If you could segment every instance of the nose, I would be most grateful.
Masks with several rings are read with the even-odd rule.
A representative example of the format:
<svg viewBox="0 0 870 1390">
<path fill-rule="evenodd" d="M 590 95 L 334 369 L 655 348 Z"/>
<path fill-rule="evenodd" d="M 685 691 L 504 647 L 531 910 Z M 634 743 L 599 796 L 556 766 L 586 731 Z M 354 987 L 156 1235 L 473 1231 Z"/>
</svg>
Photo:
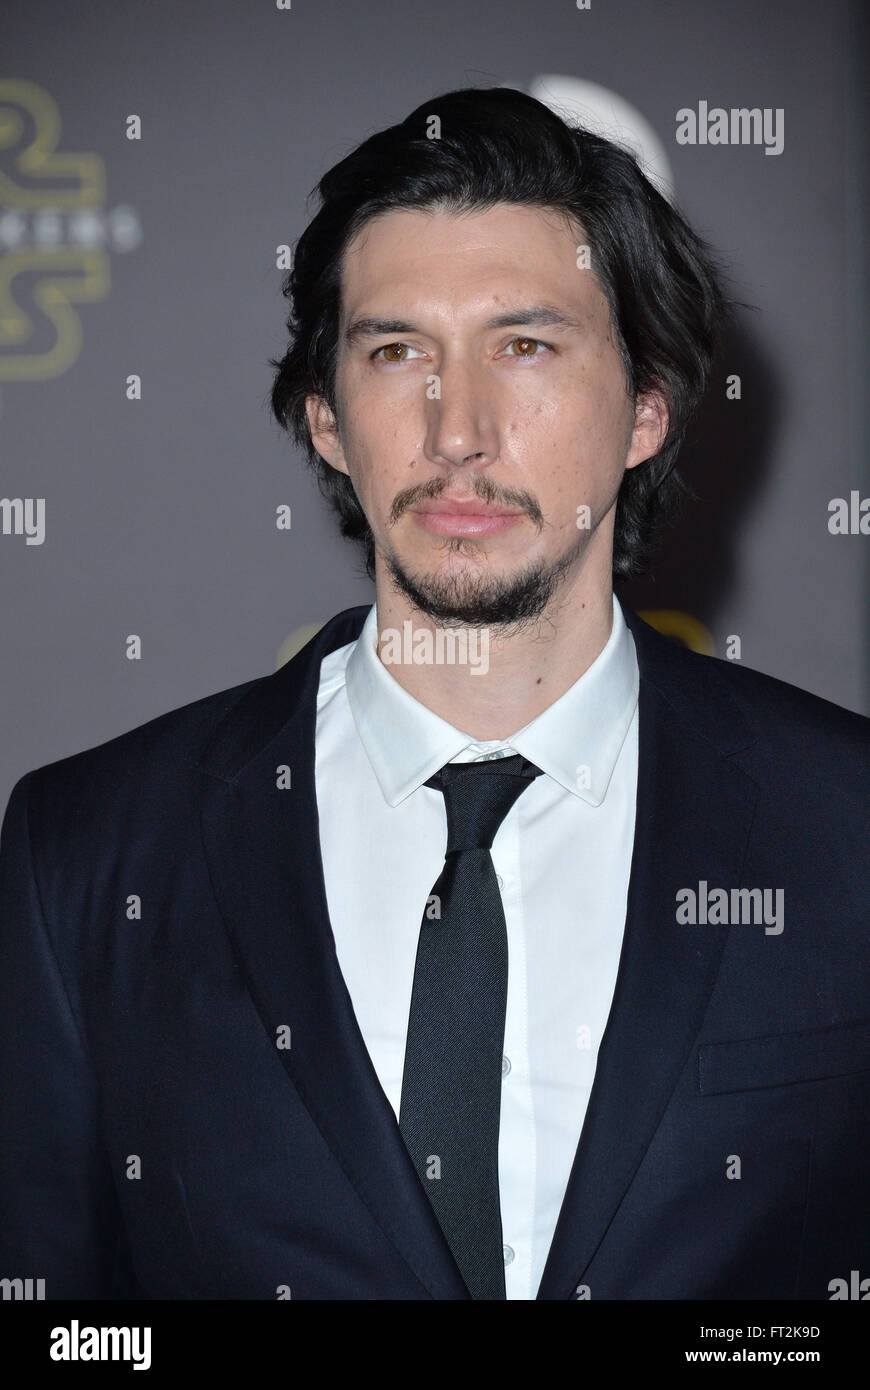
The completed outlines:
<svg viewBox="0 0 870 1390">
<path fill-rule="evenodd" d="M 443 363 L 438 380 L 439 395 L 426 400 L 426 425 L 424 441 L 424 454 L 427 460 L 438 466 L 454 469 L 469 465 L 480 468 L 498 459 L 499 443 L 495 405 L 490 387 L 476 364 L 455 362 L 449 364 Z"/>
</svg>

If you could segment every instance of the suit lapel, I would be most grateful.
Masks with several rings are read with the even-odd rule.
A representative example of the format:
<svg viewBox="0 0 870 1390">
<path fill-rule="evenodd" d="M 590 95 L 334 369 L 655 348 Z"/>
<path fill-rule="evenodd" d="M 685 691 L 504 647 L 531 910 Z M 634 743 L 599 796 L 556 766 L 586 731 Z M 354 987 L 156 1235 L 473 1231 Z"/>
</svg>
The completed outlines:
<svg viewBox="0 0 870 1390">
<path fill-rule="evenodd" d="M 639 761 L 635 832 L 624 937 L 613 1002 L 602 1042 L 585 1122 L 537 1298 L 559 1301 L 572 1298 L 645 1154 L 693 1045 L 715 982 L 728 927 L 678 925 L 675 919 L 677 890 L 707 880 L 712 887 L 738 885 L 758 788 L 727 756 L 752 742 L 752 734 L 718 678 L 713 660 L 694 656 L 668 642 L 624 607 L 624 615 L 635 639 L 640 673 L 639 708 Z"/>
<path fill-rule="evenodd" d="M 278 1057 L 333 1154 L 373 1216 L 428 1293 L 439 1300 L 469 1297 L 401 1138 L 397 1122 L 372 1065 L 338 964 L 325 896 L 315 795 L 314 746 L 317 688 L 322 657 L 358 636 L 369 608 L 360 606 L 336 615 L 284 668 L 253 685 L 219 724 L 198 762 L 203 774 L 202 832 L 214 889 L 245 982 L 273 1047 L 282 1025 L 291 1029 L 291 1047 L 278 1049 Z M 601 1045 L 587 1115 L 537 1298 L 570 1300 L 643 1159 L 698 1032 L 717 974 L 727 928 L 679 926 L 675 921 L 676 891 L 705 879 L 713 886 L 738 884 L 758 788 L 728 757 L 753 741 L 745 722 L 709 662 L 684 652 L 623 608 L 636 644 L 640 671 L 637 815 L 623 945 L 612 1007 Z M 290 768 L 291 789 L 277 788 L 279 767 Z"/>
<path fill-rule="evenodd" d="M 290 1047 L 277 1048 L 279 1058 L 332 1153 L 372 1215 L 430 1296 L 441 1299 L 470 1298 L 408 1155 L 392 1109 L 382 1089 L 362 1037 L 336 955 L 325 895 L 316 806 L 314 748 L 317 691 L 321 657 L 357 637 L 369 609 L 360 606 L 334 617 L 284 668 L 253 685 L 217 728 L 199 762 L 203 772 L 202 832 L 214 889 L 244 979 L 272 1046 L 276 1047 L 280 1028 L 290 1028 Z M 291 787 L 280 790 L 277 784 L 279 767 L 289 768 Z"/>
</svg>

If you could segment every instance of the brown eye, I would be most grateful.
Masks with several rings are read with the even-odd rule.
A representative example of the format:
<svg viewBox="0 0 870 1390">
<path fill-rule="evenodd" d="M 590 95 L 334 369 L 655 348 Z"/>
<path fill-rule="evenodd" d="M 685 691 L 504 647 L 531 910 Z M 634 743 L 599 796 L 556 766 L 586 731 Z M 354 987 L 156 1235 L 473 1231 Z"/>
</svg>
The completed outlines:
<svg viewBox="0 0 870 1390">
<path fill-rule="evenodd" d="M 407 350 L 407 346 L 402 343 L 394 343 L 377 350 L 385 355 L 384 360 L 393 361 L 404 361 Z M 393 353 L 403 355 L 392 355 Z"/>
<path fill-rule="evenodd" d="M 546 347 L 547 345 L 538 340 L 526 337 L 518 337 L 510 341 L 512 342 L 508 345 L 516 350 L 510 355 L 514 355 L 527 358 L 531 358 L 539 355 L 536 350 L 538 346 Z"/>
</svg>

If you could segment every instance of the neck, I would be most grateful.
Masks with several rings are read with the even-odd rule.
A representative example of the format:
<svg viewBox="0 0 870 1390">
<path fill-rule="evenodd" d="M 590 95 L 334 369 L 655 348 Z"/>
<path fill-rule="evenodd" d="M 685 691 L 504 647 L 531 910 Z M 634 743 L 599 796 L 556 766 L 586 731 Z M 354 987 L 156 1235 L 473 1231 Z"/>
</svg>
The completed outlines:
<svg viewBox="0 0 870 1390">
<path fill-rule="evenodd" d="M 376 579 L 379 657 L 392 677 L 409 693 L 436 714 L 478 741 L 508 738 L 561 697 L 592 664 L 604 648 L 612 630 L 613 604 L 610 570 L 598 576 L 582 572 L 566 579 L 542 616 L 507 635 L 495 628 L 448 628 L 421 613 L 391 582 L 378 564 Z"/>
</svg>

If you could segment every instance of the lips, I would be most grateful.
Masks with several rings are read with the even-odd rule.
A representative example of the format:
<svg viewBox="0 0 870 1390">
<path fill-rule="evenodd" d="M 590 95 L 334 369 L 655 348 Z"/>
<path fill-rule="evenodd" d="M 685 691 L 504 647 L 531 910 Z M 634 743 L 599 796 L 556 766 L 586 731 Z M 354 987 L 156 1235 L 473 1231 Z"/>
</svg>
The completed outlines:
<svg viewBox="0 0 870 1390">
<path fill-rule="evenodd" d="M 487 504 L 475 498 L 467 499 L 450 499 L 442 496 L 425 502 L 413 511 L 416 525 L 431 534 L 443 537 L 461 537 L 470 540 L 492 537 L 517 525 L 523 518 L 523 513 Z"/>
<path fill-rule="evenodd" d="M 475 498 L 467 499 L 452 499 L 440 497 L 425 502 L 413 510 L 424 514 L 491 517 L 503 517 L 519 515 L 515 510 L 489 505 Z"/>
</svg>

